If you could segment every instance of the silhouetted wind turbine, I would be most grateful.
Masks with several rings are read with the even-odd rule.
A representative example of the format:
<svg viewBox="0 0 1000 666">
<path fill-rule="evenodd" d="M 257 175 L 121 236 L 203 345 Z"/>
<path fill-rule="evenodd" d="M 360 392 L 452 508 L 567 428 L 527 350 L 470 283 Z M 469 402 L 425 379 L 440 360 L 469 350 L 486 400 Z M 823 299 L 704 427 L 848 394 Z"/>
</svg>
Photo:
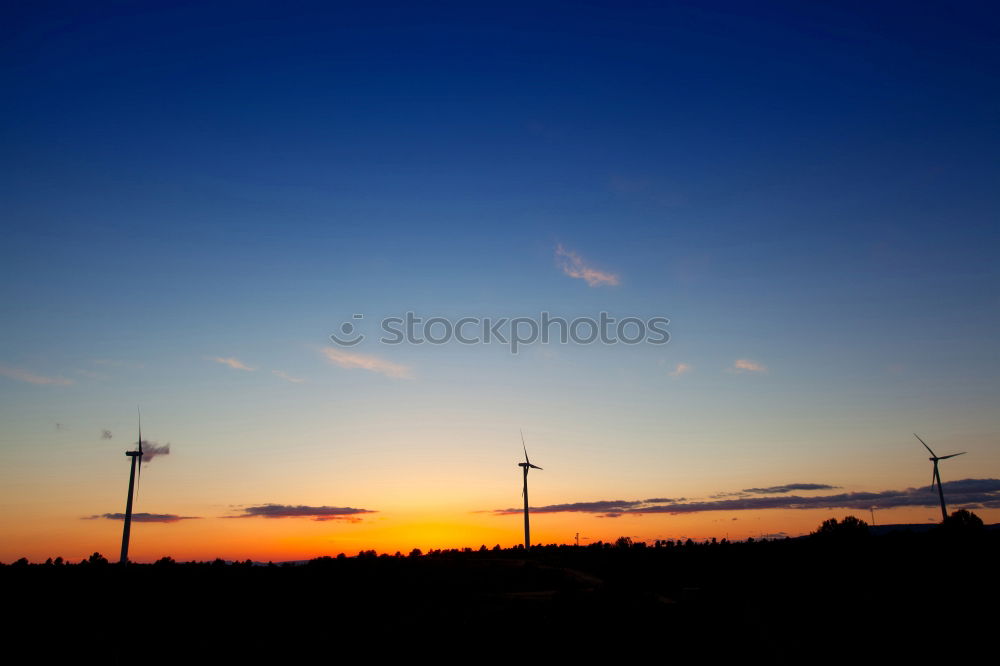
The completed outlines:
<svg viewBox="0 0 1000 666">
<path fill-rule="evenodd" d="M 933 470 L 931 488 L 937 482 L 938 491 L 941 505 L 942 519 L 945 520 L 948 516 L 939 472 L 938 461 L 947 459 L 962 455 L 967 452 L 963 452 L 939 457 L 931 449 L 915 432 L 914 436 L 925 446 L 932 456 L 929 460 L 933 462 Z"/>
<path fill-rule="evenodd" d="M 529 468 L 540 469 L 543 469 L 530 463 L 524 442 L 523 431 L 521 431 L 522 446 L 524 450 L 525 457 L 525 461 L 517 465 L 523 468 L 523 491 L 522 491 L 524 502 L 524 543 L 526 551 L 530 549 L 529 499 L 528 498 L 528 485 L 527 481 Z"/>
<path fill-rule="evenodd" d="M 125 455 L 131 458 L 131 465 L 126 508 L 123 530 L 120 558 L 119 562 L 123 565 L 127 564 L 133 504 L 133 493 L 135 484 L 137 463 L 141 465 L 141 459 L 143 455 L 141 431 L 141 413 L 139 413 L 138 432 L 139 436 L 137 450 L 133 451 L 126 451 Z"/>
</svg>

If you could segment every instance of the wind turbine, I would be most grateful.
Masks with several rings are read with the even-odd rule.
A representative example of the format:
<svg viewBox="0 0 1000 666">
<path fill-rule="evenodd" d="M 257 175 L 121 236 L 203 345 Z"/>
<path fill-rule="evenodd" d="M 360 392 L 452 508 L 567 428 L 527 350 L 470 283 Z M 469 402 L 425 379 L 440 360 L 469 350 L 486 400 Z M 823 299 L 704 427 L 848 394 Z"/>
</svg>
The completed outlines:
<svg viewBox="0 0 1000 666">
<path fill-rule="evenodd" d="M 936 479 L 941 507 L 942 519 L 946 520 L 948 516 L 938 466 L 939 461 L 955 457 L 964 454 L 964 452 L 939 457 L 931 449 L 915 432 L 914 436 L 925 446 L 932 456 L 929 460 L 933 462 L 933 471 L 931 487 L 933 488 Z"/>
<path fill-rule="evenodd" d="M 522 491 L 524 502 L 524 543 L 526 551 L 530 550 L 530 535 L 529 512 L 528 485 L 527 481 L 529 468 L 542 470 L 543 469 L 530 463 L 524 442 L 523 431 L 521 431 L 522 446 L 525 454 L 525 461 L 517 465 L 523 468 L 523 491 Z"/>
<path fill-rule="evenodd" d="M 137 463 L 140 467 L 139 473 L 141 477 L 141 459 L 143 455 L 141 431 L 141 413 L 139 414 L 138 431 L 139 436 L 137 450 L 133 451 L 126 451 L 125 455 L 131 458 L 131 465 L 127 499 L 119 564 L 123 565 L 127 564 L 133 504 L 133 493 L 135 484 Z"/>
</svg>

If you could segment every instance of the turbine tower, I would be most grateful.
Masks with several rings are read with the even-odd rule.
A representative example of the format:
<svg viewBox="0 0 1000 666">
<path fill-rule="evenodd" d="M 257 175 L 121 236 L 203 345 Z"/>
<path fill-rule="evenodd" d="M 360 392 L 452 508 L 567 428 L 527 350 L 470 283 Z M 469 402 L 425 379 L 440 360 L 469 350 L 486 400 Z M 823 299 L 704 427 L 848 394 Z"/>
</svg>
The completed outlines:
<svg viewBox="0 0 1000 666">
<path fill-rule="evenodd" d="M 141 414 L 139 414 L 138 434 L 139 434 L 137 451 L 126 451 L 125 455 L 131 458 L 131 465 L 125 516 L 123 530 L 121 550 L 119 563 L 123 565 L 127 564 L 133 504 L 133 494 L 136 477 L 136 471 L 137 465 L 141 465 L 141 459 L 143 455 L 141 431 Z"/>
<path fill-rule="evenodd" d="M 517 465 L 523 468 L 523 491 L 522 491 L 524 502 L 524 545 L 526 551 L 530 550 L 530 534 L 529 511 L 528 486 L 527 480 L 529 468 L 540 469 L 543 469 L 530 463 L 524 442 L 523 431 L 521 431 L 522 446 L 524 451 L 525 461 Z"/>
<path fill-rule="evenodd" d="M 915 432 L 914 436 L 925 446 L 932 456 L 929 460 L 933 462 L 933 470 L 931 487 L 933 488 L 935 481 L 937 482 L 938 492 L 940 500 L 942 516 L 942 520 L 946 520 L 948 516 L 938 466 L 939 461 L 955 457 L 964 454 L 964 452 L 939 457 L 931 449 Z"/>
</svg>

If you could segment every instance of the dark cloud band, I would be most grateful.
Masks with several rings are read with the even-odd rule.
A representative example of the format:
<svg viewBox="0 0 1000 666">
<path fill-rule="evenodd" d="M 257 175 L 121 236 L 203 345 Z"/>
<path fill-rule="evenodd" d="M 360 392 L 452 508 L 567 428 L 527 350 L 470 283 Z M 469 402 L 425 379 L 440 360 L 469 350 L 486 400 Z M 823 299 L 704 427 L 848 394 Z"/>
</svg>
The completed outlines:
<svg viewBox="0 0 1000 666">
<path fill-rule="evenodd" d="M 316 521 L 339 520 L 357 521 L 359 515 L 375 513 L 376 511 L 366 509 L 342 507 L 293 505 L 266 504 L 262 505 L 240 508 L 241 514 L 229 518 L 250 518 L 254 517 L 277 518 L 309 517 Z"/>
<path fill-rule="evenodd" d="M 743 497 L 697 502 L 675 501 L 662 499 L 625 501 L 621 500 L 571 503 L 531 508 L 532 513 L 550 513 L 577 512 L 599 514 L 603 517 L 617 517 L 621 515 L 657 513 L 679 514 L 712 511 L 733 511 L 775 509 L 845 508 L 866 510 L 872 507 L 883 509 L 912 506 L 930 507 L 938 505 L 939 499 L 935 488 L 930 486 L 900 490 L 847 493 L 806 497 L 786 494 L 781 488 L 806 490 L 822 484 L 791 484 L 768 489 L 772 496 L 756 497 Z M 943 483 L 945 495 L 949 505 L 958 508 L 1000 508 L 1000 479 L 967 479 Z M 520 514 L 523 508 L 494 510 L 497 515 Z"/>
<path fill-rule="evenodd" d="M 839 487 L 826 484 L 806 483 L 793 483 L 791 484 L 762 488 L 756 488 L 744 489 L 742 492 L 750 494 L 782 494 L 794 491 L 831 490 L 837 489 Z"/>
<path fill-rule="evenodd" d="M 186 516 L 181 516 L 173 514 L 134 513 L 132 513 L 132 522 L 165 523 L 173 523 L 185 520 L 200 519 L 200 517 Z M 120 513 L 107 513 L 88 517 L 87 519 L 95 519 L 102 518 L 112 520 L 124 520 L 126 514 Z"/>
</svg>

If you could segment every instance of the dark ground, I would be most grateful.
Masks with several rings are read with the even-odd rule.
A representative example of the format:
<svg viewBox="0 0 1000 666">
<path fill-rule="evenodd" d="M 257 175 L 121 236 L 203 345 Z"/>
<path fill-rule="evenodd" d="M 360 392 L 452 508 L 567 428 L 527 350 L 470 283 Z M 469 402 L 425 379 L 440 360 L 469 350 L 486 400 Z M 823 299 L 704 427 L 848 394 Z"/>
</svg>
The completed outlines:
<svg viewBox="0 0 1000 666">
<path fill-rule="evenodd" d="M 296 663 L 309 656 L 332 662 L 356 653 L 360 659 L 397 657 L 436 661 L 494 661 L 506 654 L 566 659 L 609 658 L 796 660 L 929 658 L 933 653 L 962 659 L 978 646 L 989 646 L 997 623 L 999 533 L 995 531 L 901 533 L 873 537 L 863 533 L 753 543 L 678 545 L 667 547 L 550 547 L 531 550 L 449 552 L 413 557 L 322 558 L 300 566 L 256 566 L 221 562 L 116 566 L 106 563 L 0 566 L 0 583 L 13 618 L 6 622 L 8 649 L 22 641 L 33 648 L 31 664 L 98 660 L 103 663 L 254 662 Z"/>
</svg>

